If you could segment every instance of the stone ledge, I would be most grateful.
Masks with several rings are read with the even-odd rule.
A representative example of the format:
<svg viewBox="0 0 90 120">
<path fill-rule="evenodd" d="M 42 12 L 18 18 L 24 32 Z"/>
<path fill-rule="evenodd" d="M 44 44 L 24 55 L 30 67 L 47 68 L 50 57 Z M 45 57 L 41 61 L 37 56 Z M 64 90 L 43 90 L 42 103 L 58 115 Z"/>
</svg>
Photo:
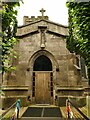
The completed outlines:
<svg viewBox="0 0 90 120">
<path fill-rule="evenodd" d="M 65 88 L 67 87 L 63 87 L 61 88 L 57 87 L 57 90 L 61 90 L 59 91 L 64 90 L 71 90 L 69 91 L 73 90 L 72 91 L 84 90 L 84 88 L 79 88 L 77 87 L 78 88 L 73 87 L 75 88 L 71 87 L 67 88 L 69 87 Z"/>
<path fill-rule="evenodd" d="M 62 96 L 62 95 L 65 96 L 83 96 L 84 94 L 85 89 L 83 88 L 71 88 L 65 87 L 67 88 L 64 87 L 62 88 L 57 88 L 56 90 L 56 94 Z"/>
<path fill-rule="evenodd" d="M 90 96 L 90 87 L 83 88 L 85 89 L 84 95 L 86 96 Z"/>
<path fill-rule="evenodd" d="M 57 102 L 58 106 L 66 106 L 66 100 L 69 98 L 72 102 L 76 104 L 77 107 L 82 107 L 86 105 L 86 98 L 81 96 L 72 96 L 68 95 L 70 96 L 58 96 L 57 98 Z"/>
<path fill-rule="evenodd" d="M 28 90 L 28 86 L 2 86 L 2 90 L 4 91 L 8 91 L 7 90 L 9 91 L 14 90 Z"/>
<path fill-rule="evenodd" d="M 8 98 L 26 98 L 28 97 L 23 95 L 21 96 L 17 95 L 19 96 L 15 95 L 17 96 L 4 96 L 0 97 L 3 99 Z"/>
</svg>

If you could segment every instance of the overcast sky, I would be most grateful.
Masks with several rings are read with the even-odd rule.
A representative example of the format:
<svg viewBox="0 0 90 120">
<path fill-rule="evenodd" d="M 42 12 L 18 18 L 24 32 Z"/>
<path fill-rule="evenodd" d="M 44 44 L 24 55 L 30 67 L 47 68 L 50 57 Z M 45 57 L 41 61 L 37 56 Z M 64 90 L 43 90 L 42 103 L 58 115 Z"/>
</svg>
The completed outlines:
<svg viewBox="0 0 90 120">
<path fill-rule="evenodd" d="M 42 14 L 38 11 L 42 8 L 44 8 L 46 11 L 44 14 L 48 16 L 50 21 L 51 21 L 64 25 L 68 25 L 68 10 L 66 6 L 66 1 L 68 0 L 23 0 L 24 2 L 25 3 L 21 5 L 19 10 L 18 11 L 18 18 L 17 16 L 18 20 L 18 24 L 21 25 L 23 24 L 23 16 L 30 16 L 28 17 L 32 16 L 36 16 L 36 17 L 41 15 Z"/>
</svg>

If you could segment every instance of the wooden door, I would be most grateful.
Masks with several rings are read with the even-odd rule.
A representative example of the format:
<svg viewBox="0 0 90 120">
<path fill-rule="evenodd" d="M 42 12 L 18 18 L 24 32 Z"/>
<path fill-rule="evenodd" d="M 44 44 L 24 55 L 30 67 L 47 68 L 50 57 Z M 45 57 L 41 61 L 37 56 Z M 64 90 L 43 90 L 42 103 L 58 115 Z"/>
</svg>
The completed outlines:
<svg viewBox="0 0 90 120">
<path fill-rule="evenodd" d="M 36 103 L 41 104 L 49 104 L 50 102 L 51 95 L 50 88 L 50 81 L 51 77 L 50 76 L 50 72 L 35 72 L 35 97 Z"/>
</svg>

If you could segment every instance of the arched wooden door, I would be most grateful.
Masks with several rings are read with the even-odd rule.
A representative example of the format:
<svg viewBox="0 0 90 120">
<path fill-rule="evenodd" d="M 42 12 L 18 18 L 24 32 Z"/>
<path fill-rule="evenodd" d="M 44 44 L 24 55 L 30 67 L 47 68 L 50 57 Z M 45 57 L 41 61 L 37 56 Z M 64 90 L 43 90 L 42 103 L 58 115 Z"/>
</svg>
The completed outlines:
<svg viewBox="0 0 90 120">
<path fill-rule="evenodd" d="M 52 64 L 49 58 L 43 55 L 39 57 L 35 60 L 35 62 L 33 68 L 33 97 L 35 97 L 35 100 L 37 104 L 48 104 L 52 103 L 53 93 L 53 77 L 52 68 Z"/>
</svg>

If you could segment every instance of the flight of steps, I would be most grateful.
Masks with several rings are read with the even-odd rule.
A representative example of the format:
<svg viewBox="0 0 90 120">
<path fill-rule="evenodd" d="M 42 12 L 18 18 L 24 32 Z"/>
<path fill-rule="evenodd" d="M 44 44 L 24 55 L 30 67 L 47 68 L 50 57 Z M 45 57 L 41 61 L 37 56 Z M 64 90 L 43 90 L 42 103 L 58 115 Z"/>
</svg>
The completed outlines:
<svg viewBox="0 0 90 120">
<path fill-rule="evenodd" d="M 53 115 L 49 117 L 46 117 L 45 116 L 43 117 L 43 116 L 40 116 L 40 117 L 23 117 L 23 113 L 27 110 L 28 107 L 21 107 L 21 110 L 20 110 L 20 118 L 18 120 L 67 120 L 66 116 L 67 116 L 67 111 L 66 111 L 66 107 L 64 106 L 64 107 L 60 107 L 60 110 L 62 114 L 62 116 L 59 116 L 57 117 L 57 116 L 54 116 Z M 81 115 L 75 108 L 71 107 L 71 109 L 73 113 L 73 119 L 70 119 L 70 120 L 85 120 Z M 81 108 L 79 108 L 85 115 L 87 115 L 87 109 L 86 106 Z M 12 113 L 14 112 L 14 109 L 11 110 L 11 111 L 9 111 L 9 114 L 11 116 Z M 6 118 L 2 120 L 9 120 L 9 119 L 6 119 Z M 6 116 L 8 115 L 8 114 Z M 11 119 L 10 119 L 11 120 Z M 16 120 L 16 119 L 15 120 Z M 69 119 L 68 120 L 69 120 Z"/>
</svg>

